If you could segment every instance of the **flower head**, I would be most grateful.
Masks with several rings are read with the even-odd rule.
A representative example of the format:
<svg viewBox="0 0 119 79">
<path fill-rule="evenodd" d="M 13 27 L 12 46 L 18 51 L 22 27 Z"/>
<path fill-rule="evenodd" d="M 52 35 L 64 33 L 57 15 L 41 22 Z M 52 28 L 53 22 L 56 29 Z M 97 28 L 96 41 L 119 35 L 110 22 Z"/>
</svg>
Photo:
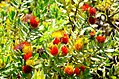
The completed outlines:
<svg viewBox="0 0 119 79">
<path fill-rule="evenodd" d="M 74 73 L 78 76 L 80 73 L 79 67 L 78 69 L 77 66 L 74 70 Z"/>
<path fill-rule="evenodd" d="M 29 44 L 31 43 L 28 43 L 24 44 L 24 45 L 22 49 L 22 52 L 27 53 L 33 52 L 31 51 L 33 50 L 31 45 Z"/>
<path fill-rule="evenodd" d="M 54 37 L 53 44 L 59 44 L 60 40 L 60 39 L 56 37 L 55 39 Z"/>
<path fill-rule="evenodd" d="M 37 21 L 35 16 L 32 16 L 30 19 L 30 24 L 32 28 L 37 28 L 39 23 L 39 21 Z"/>
<path fill-rule="evenodd" d="M 94 17 L 89 17 L 88 22 L 91 24 L 95 24 L 96 22 L 96 18 Z"/>
<path fill-rule="evenodd" d="M 63 34 L 65 35 L 61 38 L 61 41 L 62 43 L 67 44 L 69 41 L 68 35 L 67 34 Z"/>
<path fill-rule="evenodd" d="M 85 4 L 81 7 L 83 11 L 86 11 L 91 7 L 87 4 Z"/>
<path fill-rule="evenodd" d="M 58 54 L 58 50 L 57 46 L 53 45 L 55 46 L 52 46 L 51 50 L 50 48 L 50 53 L 54 56 L 56 56 Z"/>
<path fill-rule="evenodd" d="M 96 38 L 99 43 L 104 43 L 106 39 L 105 36 L 97 36 Z"/>
<path fill-rule="evenodd" d="M 90 37 L 94 37 L 96 33 L 95 30 L 94 30 L 90 32 Z"/>
<path fill-rule="evenodd" d="M 65 73 L 70 76 L 71 75 L 74 73 L 73 67 L 71 66 L 66 66 L 64 70 Z"/>
<path fill-rule="evenodd" d="M 81 67 L 80 65 L 80 69 L 84 72 L 86 68 L 84 68 L 86 67 L 82 65 Z"/>
<path fill-rule="evenodd" d="M 32 57 L 32 53 L 25 53 L 24 55 L 24 59 L 25 61 Z"/>
<path fill-rule="evenodd" d="M 68 53 L 68 48 L 65 46 L 63 46 L 61 47 L 62 55 L 66 56 Z"/>
<path fill-rule="evenodd" d="M 96 9 L 94 8 L 90 8 L 89 11 L 90 16 L 95 16 L 96 12 Z"/>
<path fill-rule="evenodd" d="M 74 46 L 76 50 L 81 50 L 83 47 L 83 38 L 79 38 L 75 43 Z"/>
<path fill-rule="evenodd" d="M 23 66 L 22 67 L 22 71 L 26 74 L 30 73 L 32 71 L 32 67 L 27 65 Z"/>
</svg>

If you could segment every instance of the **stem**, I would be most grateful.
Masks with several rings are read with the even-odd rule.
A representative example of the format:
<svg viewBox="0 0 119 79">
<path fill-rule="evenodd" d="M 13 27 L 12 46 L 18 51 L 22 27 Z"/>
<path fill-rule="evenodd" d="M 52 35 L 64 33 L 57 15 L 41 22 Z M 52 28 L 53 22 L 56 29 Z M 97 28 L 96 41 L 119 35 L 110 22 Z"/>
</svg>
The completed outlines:
<svg viewBox="0 0 119 79">
<path fill-rule="evenodd" d="M 75 14 L 74 12 L 75 17 L 74 15 L 74 19 L 76 22 L 76 17 L 78 10 L 78 6 L 79 8 L 80 1 L 79 1 L 77 6 L 76 9 Z"/>
</svg>

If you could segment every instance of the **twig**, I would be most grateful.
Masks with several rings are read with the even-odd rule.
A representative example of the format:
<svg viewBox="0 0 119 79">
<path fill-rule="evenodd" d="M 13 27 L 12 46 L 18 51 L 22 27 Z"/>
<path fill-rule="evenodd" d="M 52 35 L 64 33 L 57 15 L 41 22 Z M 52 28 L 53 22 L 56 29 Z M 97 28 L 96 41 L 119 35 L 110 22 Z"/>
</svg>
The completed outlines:
<svg viewBox="0 0 119 79">
<path fill-rule="evenodd" d="M 76 6 L 76 10 L 74 14 L 75 16 L 74 15 L 74 19 L 76 22 L 76 17 L 78 10 L 80 2 L 79 0 L 77 7 Z"/>
</svg>

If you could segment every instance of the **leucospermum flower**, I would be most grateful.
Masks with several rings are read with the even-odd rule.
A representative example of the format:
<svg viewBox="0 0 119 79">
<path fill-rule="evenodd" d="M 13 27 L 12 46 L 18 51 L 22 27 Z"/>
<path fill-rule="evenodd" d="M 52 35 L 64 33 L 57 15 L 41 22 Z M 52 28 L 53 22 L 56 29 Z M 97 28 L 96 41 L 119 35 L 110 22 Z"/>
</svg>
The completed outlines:
<svg viewBox="0 0 119 79">
<path fill-rule="evenodd" d="M 59 44 L 60 43 L 60 39 L 56 37 L 55 37 L 53 41 L 53 44 Z"/>
<path fill-rule="evenodd" d="M 65 33 L 63 37 L 61 38 L 61 42 L 65 44 L 67 44 L 69 42 L 69 38 L 67 34 Z"/>
<path fill-rule="evenodd" d="M 24 55 L 24 59 L 25 61 L 32 57 L 32 53 L 30 51 L 29 53 L 25 53 Z"/>
<path fill-rule="evenodd" d="M 87 4 L 85 4 L 81 7 L 83 11 L 86 11 L 91 7 Z"/>
<path fill-rule="evenodd" d="M 51 47 L 50 52 L 53 56 L 57 56 L 58 54 L 58 49 L 56 45 L 55 45 Z"/>
<path fill-rule="evenodd" d="M 96 38 L 99 43 L 104 43 L 106 39 L 105 36 L 97 36 Z"/>
<path fill-rule="evenodd" d="M 37 21 L 35 16 L 32 16 L 30 19 L 30 24 L 32 28 L 37 28 L 39 23 L 39 20 Z"/>
<path fill-rule="evenodd" d="M 91 16 L 91 17 L 88 18 L 88 22 L 91 24 L 95 24 L 96 22 L 96 18 Z"/>
<path fill-rule="evenodd" d="M 74 70 L 74 72 L 76 75 L 77 77 L 80 73 L 80 69 L 76 67 Z"/>
<path fill-rule="evenodd" d="M 22 66 L 22 71 L 26 74 L 30 73 L 32 71 L 32 67 L 27 65 L 23 65 L 25 66 Z"/>
<path fill-rule="evenodd" d="M 83 73 L 86 69 L 86 67 L 82 65 L 81 67 L 80 65 L 80 69 L 82 70 Z"/>
<path fill-rule="evenodd" d="M 83 47 L 83 38 L 79 38 L 75 43 L 74 46 L 76 51 L 77 50 L 81 50 Z"/>
<path fill-rule="evenodd" d="M 89 10 L 90 17 L 91 16 L 95 16 L 96 12 L 96 9 L 91 7 Z"/>
<path fill-rule="evenodd" d="M 28 43 L 24 45 L 22 49 L 23 54 L 24 53 L 27 53 L 32 52 L 32 45 L 31 47 L 30 43 Z"/>
<path fill-rule="evenodd" d="M 63 57 L 64 55 L 65 57 L 68 53 L 68 48 L 66 46 L 62 46 L 61 49 Z"/>
<path fill-rule="evenodd" d="M 94 37 L 96 33 L 96 31 L 94 30 L 90 32 L 90 37 Z"/>
<path fill-rule="evenodd" d="M 65 73 L 70 76 L 71 75 L 73 75 L 74 71 L 73 67 L 71 66 L 66 66 L 64 70 Z"/>
</svg>

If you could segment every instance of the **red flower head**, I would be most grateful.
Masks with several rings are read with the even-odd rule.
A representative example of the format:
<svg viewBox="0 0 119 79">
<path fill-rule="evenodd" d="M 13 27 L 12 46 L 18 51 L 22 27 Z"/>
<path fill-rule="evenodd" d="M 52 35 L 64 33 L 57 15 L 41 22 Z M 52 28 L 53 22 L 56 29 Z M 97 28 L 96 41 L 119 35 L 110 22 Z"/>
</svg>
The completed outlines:
<svg viewBox="0 0 119 79">
<path fill-rule="evenodd" d="M 58 53 L 58 48 L 55 46 L 54 46 L 50 49 L 50 53 L 54 56 L 56 56 Z"/>
<path fill-rule="evenodd" d="M 30 45 L 30 43 L 26 41 L 24 42 L 22 42 L 14 47 L 14 50 L 23 50 L 21 49 L 25 46 L 23 45 Z"/>
<path fill-rule="evenodd" d="M 25 61 L 29 59 L 31 56 L 32 58 L 32 53 L 25 53 L 24 55 L 24 59 Z"/>
<path fill-rule="evenodd" d="M 22 71 L 26 74 L 30 73 L 32 71 L 32 67 L 27 65 L 23 66 L 22 67 Z"/>
<path fill-rule="evenodd" d="M 81 73 L 80 72 L 79 68 L 75 68 L 74 71 L 74 72 L 77 76 Z"/>
<path fill-rule="evenodd" d="M 94 8 L 90 8 L 89 12 L 90 16 L 94 16 L 96 13 L 96 9 Z"/>
<path fill-rule="evenodd" d="M 68 48 L 65 46 L 63 46 L 61 47 L 62 55 L 66 56 L 68 53 Z"/>
<path fill-rule="evenodd" d="M 86 66 L 80 66 L 80 69 L 84 72 L 86 68 L 84 67 Z"/>
<path fill-rule="evenodd" d="M 56 37 L 57 38 L 54 38 L 53 44 L 59 44 L 60 40 Z"/>
<path fill-rule="evenodd" d="M 90 37 L 94 37 L 96 33 L 95 30 L 90 32 Z"/>
<path fill-rule="evenodd" d="M 71 66 L 66 66 L 64 70 L 65 73 L 70 76 L 71 75 L 74 73 L 73 67 Z"/>
<path fill-rule="evenodd" d="M 93 17 L 89 17 L 88 22 L 91 24 L 95 24 L 96 22 L 96 18 Z"/>
<path fill-rule="evenodd" d="M 35 16 L 32 16 L 30 19 L 30 24 L 32 28 L 37 28 L 38 26 L 39 21 L 36 20 Z"/>
<path fill-rule="evenodd" d="M 106 39 L 105 36 L 97 36 L 96 38 L 99 43 L 104 43 Z"/>
<path fill-rule="evenodd" d="M 61 38 L 61 42 L 65 44 L 67 44 L 69 40 L 68 35 L 67 34 L 63 34 L 65 35 Z"/>
<path fill-rule="evenodd" d="M 85 4 L 81 7 L 83 11 L 86 11 L 91 7 L 87 4 Z"/>
</svg>

